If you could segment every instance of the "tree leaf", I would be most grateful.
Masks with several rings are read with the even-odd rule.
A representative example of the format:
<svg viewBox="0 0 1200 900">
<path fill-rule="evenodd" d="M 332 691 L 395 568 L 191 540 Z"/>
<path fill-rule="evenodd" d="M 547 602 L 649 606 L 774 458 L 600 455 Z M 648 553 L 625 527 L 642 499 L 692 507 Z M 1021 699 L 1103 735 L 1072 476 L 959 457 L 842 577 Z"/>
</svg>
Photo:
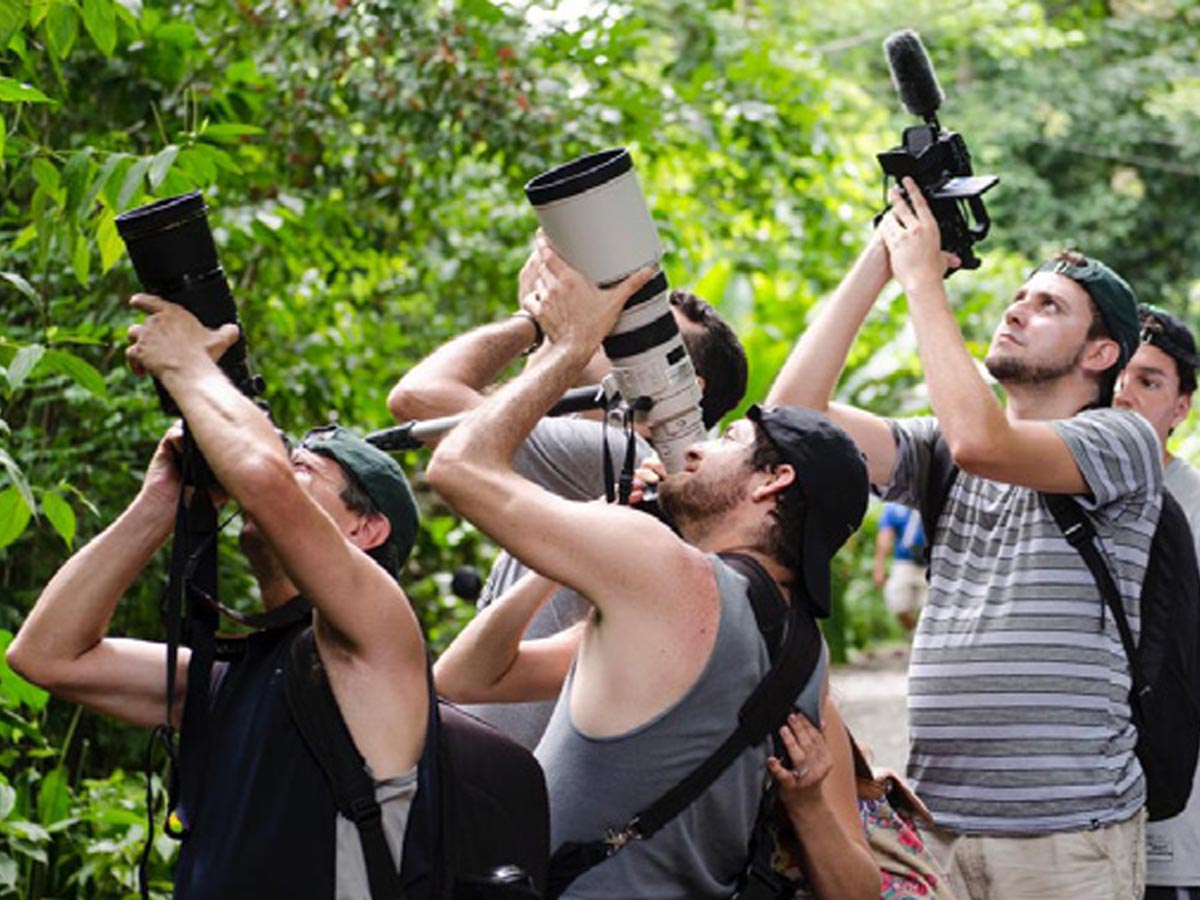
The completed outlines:
<svg viewBox="0 0 1200 900">
<path fill-rule="evenodd" d="M 41 304 L 41 298 L 37 292 L 24 277 L 14 272 L 0 272 L 0 277 L 7 281 L 19 291 L 36 304 Z"/>
<path fill-rule="evenodd" d="M 30 507 L 26 503 L 20 491 L 13 486 L 0 491 L 0 550 L 8 546 L 24 533 L 31 517 Z"/>
<path fill-rule="evenodd" d="M 239 142 L 242 137 L 264 134 L 264 128 L 244 123 L 227 122 L 209 125 L 202 133 L 201 138 L 219 142 Z"/>
<path fill-rule="evenodd" d="M 42 369 L 68 376 L 77 384 L 95 396 L 102 399 L 107 398 L 107 387 L 103 375 L 89 363 L 81 358 L 64 350 L 48 349 L 43 356 L 41 362 Z"/>
<path fill-rule="evenodd" d="M 16 803 L 16 791 L 0 776 L 0 820 L 7 818 L 14 808 Z"/>
<path fill-rule="evenodd" d="M 98 48 L 106 57 L 111 56 L 116 44 L 116 12 L 113 0 L 83 0 L 83 19 L 85 27 Z"/>
<path fill-rule="evenodd" d="M 0 77 L 0 102 L 56 103 L 57 102 L 29 84 L 19 82 L 9 77 Z"/>
<path fill-rule="evenodd" d="M 44 157 L 39 157 L 32 162 L 32 173 L 36 182 L 48 193 L 56 193 L 60 184 L 60 175 L 56 166 Z"/>
<path fill-rule="evenodd" d="M 45 348 L 39 344 L 30 344 L 19 349 L 8 367 L 6 375 L 11 391 L 15 392 L 21 388 L 29 375 L 45 353 Z"/>
<path fill-rule="evenodd" d="M 97 243 L 100 251 L 102 272 L 107 272 L 124 254 L 124 244 L 120 237 L 115 224 L 115 213 L 110 209 L 105 209 L 101 216 L 96 229 Z"/>
<path fill-rule="evenodd" d="M 170 168 L 179 152 L 179 147 L 175 145 L 169 145 L 153 157 L 149 171 L 149 180 L 151 189 L 156 190 L 161 184 L 169 172 Z"/>
<path fill-rule="evenodd" d="M 47 519 L 55 530 L 64 541 L 68 549 L 72 548 L 77 526 L 77 520 L 73 509 L 61 494 L 54 491 L 48 491 L 43 494 L 41 507 Z"/>
<path fill-rule="evenodd" d="M 143 13 L 143 5 L 142 0 L 117 0 L 118 11 L 122 13 L 127 20 L 134 24 L 141 20 Z"/>
<path fill-rule="evenodd" d="M 19 868 L 16 860 L 4 853 L 0 853 L 0 890 L 12 891 L 16 889 L 17 881 L 19 874 Z M 6 789 L 12 792 L 12 789 L 5 786 L 0 785 L 0 790 Z"/>
<path fill-rule="evenodd" d="M 43 778 L 38 791 L 37 805 L 38 817 L 42 825 L 49 826 L 66 818 L 69 812 L 70 797 L 66 772 L 59 766 L 46 774 Z"/>
<path fill-rule="evenodd" d="M 46 16 L 49 10 L 51 4 L 51 0 L 30 0 L 29 19 L 30 25 L 36 28 Z"/>
<path fill-rule="evenodd" d="M 7 48 L 9 43 L 16 32 L 24 26 L 28 20 L 29 11 L 26 3 L 21 0 L 0 0 L 0 50 Z"/>
<path fill-rule="evenodd" d="M 133 200 L 139 197 L 143 191 L 143 180 L 153 160 L 147 156 L 137 160 L 128 170 L 116 199 L 116 208 L 123 211 L 127 209 Z"/>
<path fill-rule="evenodd" d="M 72 252 L 72 264 L 74 275 L 81 286 L 87 286 L 89 279 L 90 271 L 91 251 L 90 242 L 77 232 L 73 232 L 74 248 Z"/>
<path fill-rule="evenodd" d="M 15 461 L 7 451 L 0 449 L 0 464 L 7 472 L 13 483 L 13 487 L 18 491 L 26 507 L 28 513 L 31 514 L 35 508 L 34 498 L 28 482 L 20 468 Z"/>
<path fill-rule="evenodd" d="M 48 45 L 53 53 L 60 59 L 65 59 L 70 53 L 78 37 L 79 17 L 76 8 L 72 3 L 59 1 L 51 5 L 45 21 L 45 31 Z"/>
</svg>

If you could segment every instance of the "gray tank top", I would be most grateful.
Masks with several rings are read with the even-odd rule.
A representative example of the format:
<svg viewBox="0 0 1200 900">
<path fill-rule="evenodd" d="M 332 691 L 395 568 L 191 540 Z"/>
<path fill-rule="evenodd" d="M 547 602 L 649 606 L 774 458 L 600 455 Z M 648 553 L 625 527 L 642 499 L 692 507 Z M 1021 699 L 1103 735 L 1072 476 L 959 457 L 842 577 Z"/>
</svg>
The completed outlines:
<svg viewBox="0 0 1200 900">
<path fill-rule="evenodd" d="M 620 736 L 597 738 L 581 734 L 571 720 L 568 704 L 575 672 L 572 667 L 536 756 L 544 768 L 549 792 L 552 850 L 565 842 L 601 839 L 609 827 L 619 827 L 683 778 L 716 749 L 737 725 L 737 712 L 769 668 L 769 660 L 747 594 L 747 581 L 715 556 L 711 556 L 721 603 L 718 632 L 709 660 L 692 688 L 674 705 L 646 723 Z M 746 862 L 751 833 L 764 786 L 769 741 L 743 753 L 705 793 L 648 841 L 635 842 L 576 879 L 563 898 L 686 900 L 728 898 Z M 826 666 L 825 654 L 800 697 L 819 696 Z"/>
</svg>

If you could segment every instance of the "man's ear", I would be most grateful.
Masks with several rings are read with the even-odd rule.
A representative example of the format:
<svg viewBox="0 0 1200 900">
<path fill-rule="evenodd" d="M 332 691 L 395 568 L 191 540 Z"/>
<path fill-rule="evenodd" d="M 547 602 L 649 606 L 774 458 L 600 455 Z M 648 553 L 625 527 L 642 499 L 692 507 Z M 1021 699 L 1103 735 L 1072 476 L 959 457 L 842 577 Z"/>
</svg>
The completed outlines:
<svg viewBox="0 0 1200 900">
<path fill-rule="evenodd" d="M 1182 423 L 1187 417 L 1190 412 L 1192 405 L 1192 394 L 1183 394 L 1178 398 L 1168 433 L 1172 431 Z"/>
<path fill-rule="evenodd" d="M 391 524 L 387 517 L 379 512 L 369 516 L 358 516 L 355 524 L 347 536 L 351 543 L 364 551 L 369 551 L 383 544 L 389 539 L 391 531 Z"/>
<path fill-rule="evenodd" d="M 753 488 L 751 495 L 755 502 L 773 501 L 795 481 L 796 476 L 794 468 L 790 464 L 782 463 L 775 468 L 758 473 L 757 474 L 768 476 Z"/>
<path fill-rule="evenodd" d="M 1090 347 L 1084 355 L 1081 364 L 1085 370 L 1095 374 L 1103 373 L 1113 366 L 1120 359 L 1120 346 L 1116 341 L 1110 338 L 1100 338 L 1089 341 Z"/>
</svg>

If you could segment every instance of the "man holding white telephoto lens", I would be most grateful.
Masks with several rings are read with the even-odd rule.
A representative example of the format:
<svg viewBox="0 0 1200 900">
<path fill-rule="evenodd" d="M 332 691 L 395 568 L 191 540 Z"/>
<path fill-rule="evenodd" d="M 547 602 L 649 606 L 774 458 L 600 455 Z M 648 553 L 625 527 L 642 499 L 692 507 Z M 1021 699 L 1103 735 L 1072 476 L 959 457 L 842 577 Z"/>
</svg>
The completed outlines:
<svg viewBox="0 0 1200 900">
<path fill-rule="evenodd" d="M 541 331 L 531 313 L 524 310 L 506 319 L 474 328 L 441 346 L 400 378 L 388 397 L 389 408 L 397 420 L 430 421 L 459 414 L 478 405 L 501 372 L 524 353 L 532 363 L 540 355 Z M 635 467 L 650 454 L 650 427 L 643 416 L 628 439 L 619 427 L 606 427 L 598 411 L 592 416 L 541 418 L 519 450 L 513 464 L 524 477 L 559 496 L 573 500 L 592 500 L 606 490 L 606 454 L 614 471 L 623 467 L 631 443 Z M 747 357 L 735 333 L 717 310 L 693 293 L 673 289 L 665 295 L 666 305 L 695 371 L 694 382 L 699 386 L 701 424 L 704 430 L 712 428 L 742 400 L 747 382 Z M 532 750 L 537 745 L 553 710 L 553 700 L 481 704 L 470 711 Z M 537 610 L 524 634 L 527 639 L 545 638 L 568 631 L 584 617 L 591 606 L 565 587 Z M 493 565 L 479 601 L 480 610 L 486 609 L 529 570 L 518 560 L 502 551 Z M 535 250 L 520 272 L 518 296 L 526 300 L 545 288 L 538 283 L 538 256 Z M 594 385 L 614 368 L 605 354 L 598 350 L 577 381 L 582 385 Z M 641 219 L 648 249 L 637 250 L 642 260 L 657 260 L 662 251 L 642 203 Z M 575 210 L 602 222 L 606 215 L 576 206 Z M 613 229 L 595 229 L 592 240 L 603 241 Z"/>
</svg>

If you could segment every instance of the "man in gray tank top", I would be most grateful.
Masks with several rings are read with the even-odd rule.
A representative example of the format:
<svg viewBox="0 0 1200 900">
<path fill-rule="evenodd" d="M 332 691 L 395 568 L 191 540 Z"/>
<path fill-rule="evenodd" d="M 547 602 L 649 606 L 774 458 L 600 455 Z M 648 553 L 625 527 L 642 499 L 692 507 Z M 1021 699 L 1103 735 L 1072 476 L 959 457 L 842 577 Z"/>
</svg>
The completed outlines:
<svg viewBox="0 0 1200 900">
<path fill-rule="evenodd" d="M 643 270 L 611 290 L 599 291 L 541 242 L 538 254 L 538 292 L 524 301 L 547 335 L 548 348 L 517 378 L 482 403 L 439 444 L 429 468 L 428 479 L 453 507 L 539 574 L 524 577 L 508 597 L 477 618 L 438 666 L 439 684 L 483 682 L 508 699 L 552 696 L 563 686 L 552 723 L 538 750 L 550 790 L 552 850 L 565 842 L 599 840 L 675 785 L 734 731 L 738 710 L 770 666 L 746 593 L 746 582 L 711 554 L 732 550 L 753 557 L 793 600 L 821 612 L 829 607 L 829 559 L 858 525 L 866 504 L 866 465 L 846 435 L 819 415 L 789 409 L 759 410 L 729 427 L 721 439 L 689 447 L 685 469 L 661 480 L 659 497 L 680 535 L 656 519 L 626 507 L 569 501 L 541 489 L 514 470 L 513 459 L 538 419 L 572 382 L 612 326 L 624 302 L 651 274 Z M 763 784 L 766 743 L 744 752 L 700 798 L 648 840 L 634 841 L 575 880 L 564 897 L 726 898 L 743 868 Z M 825 716 L 824 738 L 841 765 L 814 789 L 803 811 L 805 856 L 816 863 L 809 874 L 820 898 L 878 898 L 880 876 L 865 844 L 855 805 L 847 738 L 834 712 Z M 570 587 L 589 602 L 593 610 L 580 628 L 537 643 L 517 645 L 529 617 L 556 584 Z M 824 683 L 819 675 L 810 709 L 814 719 Z M 805 784 L 809 774 L 798 764 L 791 777 Z"/>
<path fill-rule="evenodd" d="M 500 373 L 524 354 L 536 356 L 537 331 L 530 316 L 522 311 L 504 320 L 480 326 L 444 344 L 402 376 L 389 394 L 388 405 L 396 420 L 426 420 L 459 414 L 479 404 Z M 559 496 L 573 500 L 591 500 L 604 494 L 604 444 L 618 466 L 625 453 L 625 438 L 620 428 L 605 428 L 598 412 L 577 417 L 545 418 L 536 424 L 514 458 L 514 468 L 524 477 Z M 668 299 L 703 392 L 702 409 L 704 428 L 712 428 L 742 400 L 747 382 L 746 355 L 734 331 L 714 308 L 692 292 L 672 290 Z M 469 711 L 531 750 L 537 745 L 554 709 L 552 700 L 528 702 L 490 703 L 468 706 Z M 560 589 L 535 612 L 524 637 L 545 638 L 568 630 L 582 620 L 591 606 L 570 589 Z M 529 570 L 504 550 L 496 558 L 477 605 L 482 611 L 511 587 Z M 581 386 L 599 382 L 610 370 L 608 359 L 599 350 L 576 379 Z M 520 294 L 533 292 L 533 257 L 522 270 Z M 638 465 L 652 452 L 644 435 L 635 435 L 635 458 Z"/>
</svg>

